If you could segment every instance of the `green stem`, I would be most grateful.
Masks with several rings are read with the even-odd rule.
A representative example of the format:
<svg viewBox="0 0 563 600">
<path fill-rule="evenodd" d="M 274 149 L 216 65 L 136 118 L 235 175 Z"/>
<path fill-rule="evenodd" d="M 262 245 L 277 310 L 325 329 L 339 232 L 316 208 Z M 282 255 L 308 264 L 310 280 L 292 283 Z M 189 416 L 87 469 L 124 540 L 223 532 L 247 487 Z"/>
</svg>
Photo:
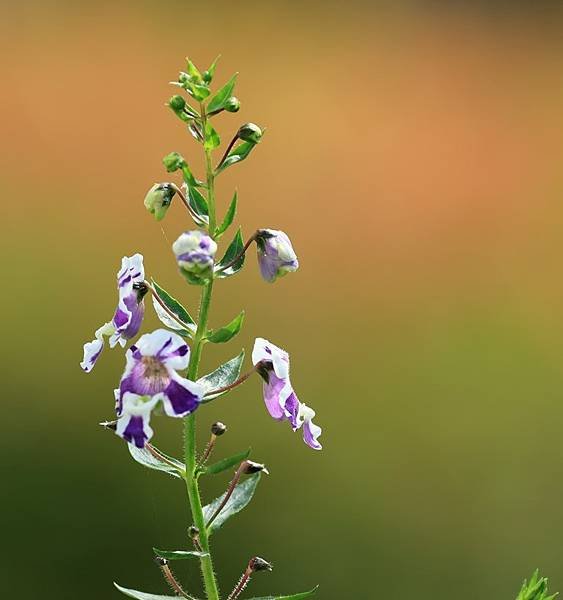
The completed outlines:
<svg viewBox="0 0 563 600">
<path fill-rule="evenodd" d="M 204 138 L 204 147 L 206 163 L 207 182 L 208 194 L 209 226 L 209 234 L 211 237 L 215 237 L 216 223 L 215 193 L 214 186 L 215 174 L 212 162 L 212 150 L 205 147 L 206 134 L 205 134 L 208 117 L 205 107 L 202 103 L 201 105 L 201 109 Z"/>
<path fill-rule="evenodd" d="M 219 594 L 213 566 L 199 488 L 196 473 L 197 456 L 196 451 L 196 417 L 195 413 L 185 418 L 184 434 L 186 477 L 187 490 L 194 524 L 198 529 L 201 548 L 207 555 L 200 559 L 201 568 L 207 600 L 219 600 Z M 206 333 L 213 286 L 212 278 L 203 288 L 201 296 L 198 324 L 194 339 L 187 375 L 188 379 L 193 381 L 197 379 L 199 366 Z M 215 207 L 214 174 L 212 165 L 211 150 L 205 149 L 208 193 L 209 221 L 209 236 L 214 237 L 216 225 Z M 204 133 L 207 116 L 203 104 L 201 110 Z"/>
<path fill-rule="evenodd" d="M 209 547 L 209 541 L 204 517 L 196 472 L 196 416 L 194 412 L 186 418 L 184 432 L 186 477 L 187 490 L 191 508 L 194 525 L 198 528 L 201 547 L 203 552 L 208 553 L 200 561 L 206 594 L 208 600 L 219 600 L 219 594 Z M 212 293 L 213 281 L 210 281 L 202 290 L 198 327 L 194 338 L 194 342 L 187 375 L 190 380 L 196 380 L 205 336 L 207 329 L 208 316 Z"/>
</svg>

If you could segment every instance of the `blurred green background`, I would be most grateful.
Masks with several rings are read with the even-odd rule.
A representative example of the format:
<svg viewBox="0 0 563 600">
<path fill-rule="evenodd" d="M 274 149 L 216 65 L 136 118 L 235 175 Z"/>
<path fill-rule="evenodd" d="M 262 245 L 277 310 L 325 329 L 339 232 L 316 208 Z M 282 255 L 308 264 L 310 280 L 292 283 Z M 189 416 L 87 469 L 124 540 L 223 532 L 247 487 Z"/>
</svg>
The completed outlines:
<svg viewBox="0 0 563 600">
<path fill-rule="evenodd" d="M 120 598 L 110 582 L 165 594 L 165 586 L 151 560 L 151 547 L 182 548 L 189 520 L 183 486 L 134 464 L 122 442 L 96 425 L 112 416 L 113 390 L 124 364 L 121 351 L 106 352 L 91 376 L 79 371 L 83 344 L 115 308 L 115 271 L 123 254 L 144 252 L 148 272 L 195 310 L 197 289 L 185 286 L 171 258 L 170 243 L 189 223 L 177 204 L 160 226 L 141 206 L 151 183 L 167 178 L 160 157 L 175 149 L 201 167 L 198 147 L 164 105 L 186 54 L 203 67 L 222 52 L 218 82 L 239 71 L 240 114 L 217 117 L 218 129 L 226 141 L 242 121 L 251 120 L 269 128 L 264 141 L 248 161 L 228 171 L 218 182 L 222 210 L 238 186 L 239 219 L 247 235 L 260 225 L 288 231 L 300 256 L 301 270 L 271 286 L 261 282 L 253 259 L 242 275 L 217 287 L 210 324 L 218 325 L 247 307 L 245 330 L 228 348 L 206 347 L 204 362 L 206 372 L 262 335 L 292 352 L 293 383 L 302 399 L 317 410 L 325 451 L 314 454 L 294 434 L 266 416 L 257 379 L 199 413 L 200 440 L 218 417 L 230 426 L 218 452 L 228 454 L 252 444 L 254 458 L 267 463 L 273 475 L 262 483 L 252 506 L 215 537 L 214 549 L 223 591 L 231 588 L 251 555 L 260 554 L 275 563 L 274 573 L 255 578 L 246 596 L 304 590 L 319 582 L 319 598 L 471 600 L 514 597 L 522 579 L 538 565 L 563 592 L 563 453 L 561 449 L 563 367 L 562 190 L 563 17 L 559 3 L 313 2 L 27 2 L 3 3 L 0 41 L 3 88 L 0 116 L 0 180 L 3 195 L 1 368 L 4 375 L 2 430 L 2 596 L 23 599 Z M 171 453 L 180 453 L 180 422 L 155 419 L 156 443 Z M 200 586 L 195 563 L 178 569 L 194 591 Z M 206 498 L 222 492 L 226 479 L 205 484 Z M 151 313 L 146 330 L 157 324 Z"/>
</svg>

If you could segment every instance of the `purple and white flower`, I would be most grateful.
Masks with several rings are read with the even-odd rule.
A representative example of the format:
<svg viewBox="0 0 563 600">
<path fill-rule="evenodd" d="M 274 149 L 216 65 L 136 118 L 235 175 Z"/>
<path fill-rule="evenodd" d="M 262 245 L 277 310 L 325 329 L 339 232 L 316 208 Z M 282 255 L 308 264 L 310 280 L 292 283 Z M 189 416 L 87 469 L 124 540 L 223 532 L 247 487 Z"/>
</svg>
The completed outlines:
<svg viewBox="0 0 563 600">
<path fill-rule="evenodd" d="M 217 245 L 213 239 L 203 231 L 197 230 L 182 233 L 173 244 L 172 248 L 179 266 L 183 272 L 194 276 L 197 278 L 202 278 L 212 273 L 215 255 L 217 250 Z"/>
<path fill-rule="evenodd" d="M 162 329 L 144 335 L 126 351 L 126 368 L 121 380 L 116 398 L 116 410 L 119 417 L 127 413 L 127 398 L 130 394 L 155 400 L 155 405 L 161 403 L 165 414 L 172 417 L 183 417 L 195 411 L 203 398 L 204 390 L 203 386 L 180 376 L 176 371 L 186 369 L 189 361 L 189 347 L 179 335 Z"/>
<path fill-rule="evenodd" d="M 299 265 L 297 257 L 290 240 L 288 236 L 282 231 L 270 229 L 259 229 L 256 236 L 258 261 L 262 277 L 268 282 L 273 282 L 278 278 L 297 270 Z"/>
<path fill-rule="evenodd" d="M 270 342 L 262 338 L 256 338 L 252 354 L 252 361 L 263 380 L 263 394 L 267 410 L 274 419 L 281 421 L 285 420 L 289 421 L 294 431 L 302 428 L 304 442 L 313 449 L 320 450 L 323 446 L 317 441 L 323 430 L 311 421 L 315 416 L 315 412 L 304 404 L 299 401 L 290 382 L 289 371 L 290 366 L 288 353 Z"/>
<path fill-rule="evenodd" d="M 93 368 L 103 349 L 105 342 L 104 338 L 108 336 L 110 348 L 114 347 L 119 343 L 123 348 L 128 340 L 136 336 L 141 326 L 144 314 L 144 303 L 143 299 L 148 290 L 144 281 L 145 277 L 143 262 L 143 257 L 140 253 L 129 257 L 123 257 L 121 267 L 117 275 L 118 299 L 118 305 L 111 321 L 104 324 L 95 332 L 95 340 L 84 345 L 84 356 L 80 366 L 86 372 L 90 372 Z"/>
</svg>

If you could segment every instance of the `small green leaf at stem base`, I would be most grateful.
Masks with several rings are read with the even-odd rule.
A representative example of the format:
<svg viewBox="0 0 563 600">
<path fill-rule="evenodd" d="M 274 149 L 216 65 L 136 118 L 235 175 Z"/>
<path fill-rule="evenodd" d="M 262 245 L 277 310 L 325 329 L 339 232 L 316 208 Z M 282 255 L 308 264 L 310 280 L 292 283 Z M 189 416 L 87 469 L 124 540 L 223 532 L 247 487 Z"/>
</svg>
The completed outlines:
<svg viewBox="0 0 563 600">
<path fill-rule="evenodd" d="M 217 175 L 223 171 L 230 166 L 246 159 L 250 153 L 256 145 L 256 144 L 249 142 L 242 142 L 236 146 L 229 153 L 223 162 L 218 166 L 217 171 Z"/>
<path fill-rule="evenodd" d="M 232 495 L 222 510 L 209 527 L 208 532 L 210 535 L 217 530 L 231 517 L 243 510 L 251 502 L 262 473 L 255 473 L 247 478 L 236 486 Z M 203 508 L 205 522 L 208 521 L 222 502 L 225 494 L 210 503 Z"/>
<path fill-rule="evenodd" d="M 114 587 L 125 595 L 129 597 L 134 598 L 138 600 L 178 600 L 178 596 L 173 596 L 152 594 L 130 589 L 125 588 L 121 586 L 114 582 Z"/>
<path fill-rule="evenodd" d="M 204 552 L 196 551 L 183 551 L 179 550 L 173 551 L 161 550 L 156 548 L 152 548 L 156 556 L 164 558 L 168 560 L 182 560 L 192 558 L 202 558 L 208 556 L 209 554 Z"/>
<path fill-rule="evenodd" d="M 236 215 L 238 195 L 236 191 L 235 191 L 234 195 L 227 211 L 223 220 L 223 221 L 216 231 L 216 239 L 220 237 L 231 225 Z"/>
<path fill-rule="evenodd" d="M 219 89 L 215 95 L 211 99 L 207 107 L 207 112 L 210 113 L 215 112 L 224 108 L 226 100 L 231 96 L 235 85 L 236 79 L 238 74 L 235 74 L 223 87 Z"/>
<path fill-rule="evenodd" d="M 149 452 L 146 448 L 140 449 L 133 445 L 128 443 L 127 445 L 130 453 L 133 459 L 140 464 L 150 469 L 161 471 L 178 478 L 182 479 L 185 473 L 185 465 L 172 457 L 169 457 L 159 450 L 157 451 L 163 455 L 167 462 L 159 459 Z"/>
<path fill-rule="evenodd" d="M 201 472 L 203 474 L 211 474 L 213 475 L 218 474 L 232 467 L 237 466 L 243 461 L 247 459 L 251 452 L 250 448 L 245 451 L 231 456 L 223 459 L 213 464 L 203 468 Z"/>
<path fill-rule="evenodd" d="M 226 387 L 232 384 L 239 378 L 245 355 L 244 349 L 238 356 L 224 363 L 212 372 L 198 379 L 197 383 L 201 384 L 204 388 L 205 397 L 203 401 L 208 402 L 228 392 L 214 393 L 214 390 L 218 390 Z"/>
<path fill-rule="evenodd" d="M 245 312 L 244 310 L 228 324 L 215 330 L 209 332 L 206 337 L 207 341 L 214 343 L 225 343 L 229 341 L 238 334 L 242 327 L 243 322 L 244 320 Z"/>
<path fill-rule="evenodd" d="M 248 600 L 301 600 L 310 596 L 314 594 L 317 591 L 318 587 L 317 585 L 316 587 L 309 591 L 295 594 L 291 595 L 282 595 L 284 596 L 279 595 L 263 597 L 255 597 Z"/>
<path fill-rule="evenodd" d="M 240 227 L 235 236 L 229 245 L 223 257 L 215 266 L 216 278 L 226 278 L 232 276 L 242 269 L 245 260 L 245 256 L 244 254 L 233 264 L 225 270 L 220 270 L 230 263 L 242 252 L 244 245 L 242 234 L 240 229 Z"/>
</svg>

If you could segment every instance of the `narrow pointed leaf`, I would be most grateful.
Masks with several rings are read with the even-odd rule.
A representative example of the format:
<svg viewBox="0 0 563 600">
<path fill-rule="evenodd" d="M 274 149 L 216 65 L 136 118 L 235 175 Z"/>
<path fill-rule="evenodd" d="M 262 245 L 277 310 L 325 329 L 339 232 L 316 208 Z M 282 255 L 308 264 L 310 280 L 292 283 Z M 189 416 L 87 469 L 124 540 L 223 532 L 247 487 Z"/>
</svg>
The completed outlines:
<svg viewBox="0 0 563 600">
<path fill-rule="evenodd" d="M 196 329 L 196 325 L 190 325 L 188 330 L 185 325 L 181 323 L 170 315 L 158 302 L 153 294 L 152 301 L 155 312 L 160 321 L 167 327 L 173 330 L 183 337 L 188 337 L 192 338 Z"/>
<path fill-rule="evenodd" d="M 132 444 L 127 444 L 130 453 L 134 460 L 140 464 L 150 469 L 161 471 L 178 478 L 182 478 L 182 475 L 185 471 L 185 466 L 180 462 L 174 458 L 168 456 L 159 450 L 158 452 L 164 456 L 164 457 L 175 466 L 173 466 L 157 458 L 144 448 L 140 449 Z"/>
<path fill-rule="evenodd" d="M 245 508 L 250 503 L 260 479 L 261 473 L 255 473 L 237 485 L 231 497 L 217 517 L 210 526 L 209 531 L 210 535 L 218 529 L 230 518 Z M 209 520 L 224 498 L 224 495 L 215 500 L 211 503 L 203 508 L 204 516 L 206 522 Z"/>
<path fill-rule="evenodd" d="M 246 159 L 250 153 L 256 145 L 256 144 L 249 142 L 242 142 L 235 147 L 228 155 L 226 158 L 218 168 L 217 171 L 217 175 L 223 171 L 230 166 Z"/>
<path fill-rule="evenodd" d="M 239 259 L 235 263 L 225 270 L 220 270 L 231 262 L 242 252 L 244 245 L 242 234 L 240 229 L 239 229 L 227 249 L 222 259 L 216 264 L 215 269 L 217 278 L 224 278 L 232 276 L 242 269 L 245 259 L 245 254 L 241 255 Z"/>
<path fill-rule="evenodd" d="M 235 191 L 234 195 L 227 211 L 223 220 L 216 233 L 216 237 L 220 236 L 229 228 L 233 221 L 236 215 L 237 210 L 237 206 L 238 196 L 237 192 Z"/>
<path fill-rule="evenodd" d="M 245 313 L 244 310 L 237 316 L 231 322 L 224 326 L 210 332 L 206 337 L 209 342 L 216 343 L 225 343 L 229 341 L 238 334 L 241 329 L 244 319 Z"/>
<path fill-rule="evenodd" d="M 178 596 L 173 596 L 152 594 L 130 589 L 125 588 L 121 586 L 114 582 L 114 587 L 125 595 L 129 597 L 134 598 L 138 600 L 178 600 Z"/>
<path fill-rule="evenodd" d="M 208 211 L 208 204 L 206 199 L 197 188 L 188 184 L 184 188 L 186 191 L 186 195 L 188 203 L 197 217 L 193 217 L 197 225 L 201 226 L 206 224 L 209 222 Z"/>
<path fill-rule="evenodd" d="M 152 284 L 158 297 L 175 316 L 179 324 L 184 328 L 189 328 L 189 326 L 195 326 L 195 322 L 185 307 L 177 300 L 172 296 L 153 279 L 152 280 Z"/>
<path fill-rule="evenodd" d="M 309 591 L 295 594 L 291 595 L 282 595 L 284 596 L 279 595 L 263 597 L 255 597 L 248 600 L 302 600 L 314 594 L 317 591 L 318 587 L 317 585 L 316 587 Z"/>
<path fill-rule="evenodd" d="M 205 468 L 203 471 L 204 474 L 217 474 L 222 472 L 232 467 L 240 465 L 241 462 L 247 459 L 251 451 L 249 447 L 249 449 L 245 451 L 231 456 L 223 459 Z"/>
<path fill-rule="evenodd" d="M 180 560 L 192 558 L 200 558 L 208 556 L 208 553 L 196 551 L 182 551 L 178 550 L 174 551 L 161 550 L 156 548 L 153 548 L 154 553 L 158 556 L 164 558 L 168 560 Z"/>
<path fill-rule="evenodd" d="M 233 91 L 238 73 L 235 73 L 229 81 L 221 88 L 218 91 L 211 99 L 207 107 L 207 112 L 209 113 L 214 112 L 223 108 L 226 100 L 231 96 Z"/>
<path fill-rule="evenodd" d="M 209 74 L 211 77 L 212 78 L 214 77 L 217 64 L 221 57 L 219 54 L 207 70 Z"/>
<path fill-rule="evenodd" d="M 210 121 L 207 121 L 205 127 L 204 133 L 205 137 L 204 148 L 207 150 L 212 150 L 218 147 L 221 143 L 219 135 L 215 129 L 211 124 Z"/>
<path fill-rule="evenodd" d="M 212 372 L 200 378 L 197 382 L 203 386 L 205 395 L 204 402 L 207 402 L 228 392 L 213 393 L 214 391 L 223 388 L 232 384 L 239 378 L 245 355 L 244 349 L 239 355 L 221 365 Z"/>
</svg>

